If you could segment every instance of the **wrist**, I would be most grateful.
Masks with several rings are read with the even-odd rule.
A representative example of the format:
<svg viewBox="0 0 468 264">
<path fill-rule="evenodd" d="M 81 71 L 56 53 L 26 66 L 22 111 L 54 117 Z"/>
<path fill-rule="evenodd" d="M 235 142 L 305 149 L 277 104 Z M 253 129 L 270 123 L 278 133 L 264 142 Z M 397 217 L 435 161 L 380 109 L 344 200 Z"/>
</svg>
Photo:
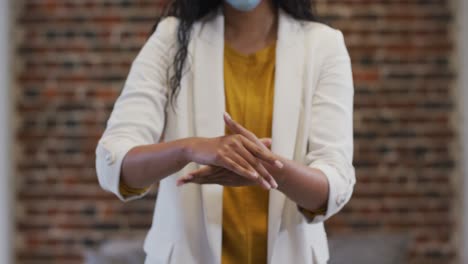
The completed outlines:
<svg viewBox="0 0 468 264">
<path fill-rule="evenodd" d="M 278 170 L 273 173 L 272 174 L 273 177 L 278 185 L 278 190 L 283 192 L 284 190 L 285 185 L 286 181 L 286 173 L 280 170 Z"/>
<path fill-rule="evenodd" d="M 180 140 L 181 145 L 180 150 L 180 156 L 182 160 L 187 163 L 194 161 L 195 154 L 196 152 L 196 145 L 201 139 L 202 138 L 194 137 L 191 137 Z"/>
</svg>

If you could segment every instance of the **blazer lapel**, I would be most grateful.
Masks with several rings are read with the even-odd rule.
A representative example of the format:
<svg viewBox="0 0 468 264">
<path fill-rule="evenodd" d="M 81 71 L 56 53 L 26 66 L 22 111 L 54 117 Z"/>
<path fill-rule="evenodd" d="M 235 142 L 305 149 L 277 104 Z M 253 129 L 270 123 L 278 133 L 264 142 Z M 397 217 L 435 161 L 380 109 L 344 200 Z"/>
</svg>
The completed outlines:
<svg viewBox="0 0 468 264">
<path fill-rule="evenodd" d="M 223 67 L 224 39 L 224 17 L 221 12 L 218 12 L 215 17 L 200 23 L 200 30 L 196 33 L 199 36 L 194 36 L 195 44 L 193 57 L 194 85 L 194 99 L 195 135 L 201 137 L 215 137 L 225 135 L 225 125 L 223 119 L 223 114 L 225 110 L 224 78 Z M 217 262 L 221 261 L 222 225 L 222 199 L 223 187 L 219 185 L 202 185 L 201 189 L 205 221 L 208 239 L 213 255 Z"/>
<path fill-rule="evenodd" d="M 280 9 L 279 12 L 279 23 L 276 56 L 275 88 L 272 132 L 272 151 L 277 154 L 289 159 L 294 159 L 294 151 L 301 107 L 301 94 L 303 82 L 304 48 L 304 36 L 300 30 L 300 24 Z M 275 242 L 280 229 L 283 209 L 286 198 L 284 194 L 276 190 L 271 190 L 269 199 L 268 256 L 268 261 L 270 264 Z"/>
</svg>

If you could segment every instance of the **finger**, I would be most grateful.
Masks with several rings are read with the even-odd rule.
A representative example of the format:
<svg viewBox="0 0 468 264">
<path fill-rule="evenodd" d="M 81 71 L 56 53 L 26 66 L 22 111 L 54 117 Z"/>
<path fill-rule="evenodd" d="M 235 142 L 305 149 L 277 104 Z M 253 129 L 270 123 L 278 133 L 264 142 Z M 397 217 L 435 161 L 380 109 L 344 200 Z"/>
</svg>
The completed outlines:
<svg viewBox="0 0 468 264">
<path fill-rule="evenodd" d="M 256 168 L 257 172 L 258 170 L 260 174 L 264 176 L 263 178 L 267 181 L 268 181 L 271 187 L 275 189 L 279 188 L 278 187 L 278 185 L 276 181 L 266 168 L 262 165 L 264 164 L 259 163 Z"/>
<path fill-rule="evenodd" d="M 258 184 L 257 182 L 253 181 L 242 176 L 236 174 L 226 169 L 222 168 L 218 173 L 212 174 L 207 177 L 203 177 L 196 179 L 193 180 L 189 183 L 202 184 L 217 184 L 225 186 L 231 186 L 235 187 L 244 186 L 250 186 Z"/>
<path fill-rule="evenodd" d="M 266 175 L 263 171 L 263 174 L 258 171 L 253 167 L 257 167 L 258 160 L 254 157 L 242 146 L 243 147 L 238 150 L 239 151 L 241 155 L 237 154 L 236 159 L 237 160 L 242 159 L 243 161 L 243 165 L 245 161 L 246 165 L 243 166 L 248 166 L 249 170 L 253 170 L 260 176 L 253 179 L 249 179 L 252 180 L 256 181 L 267 190 L 272 188 L 272 187 L 276 185 L 276 182 L 272 183 L 269 179 L 269 175 Z"/>
<path fill-rule="evenodd" d="M 236 174 L 232 171 L 226 170 L 222 176 L 224 178 L 223 180 L 227 181 L 226 185 L 227 184 L 231 186 L 249 186 L 258 185 L 264 189 L 268 189 L 265 185 L 258 181 L 251 180 Z"/>
<path fill-rule="evenodd" d="M 193 181 L 193 176 L 190 174 L 188 174 L 178 179 L 176 183 L 176 186 L 179 187 L 191 181 L 192 179 Z"/>
<path fill-rule="evenodd" d="M 261 138 L 260 140 L 264 146 L 265 146 L 270 149 L 272 144 L 272 139 L 270 138 Z"/>
<path fill-rule="evenodd" d="M 273 186 L 274 186 L 276 185 L 271 185 L 265 178 L 261 177 L 259 177 L 259 183 L 260 187 L 264 188 L 265 190 L 269 190 L 273 188 Z"/>
<path fill-rule="evenodd" d="M 228 185 L 232 185 L 232 178 L 236 177 L 238 181 L 241 180 L 248 181 L 245 177 L 238 175 L 235 174 L 226 169 L 222 168 L 218 169 L 220 170 L 216 170 L 216 172 L 212 174 L 210 174 L 204 177 L 195 177 L 186 183 L 205 184 L 213 184 Z M 227 174 L 233 174 L 234 176 L 230 176 Z"/>
<path fill-rule="evenodd" d="M 238 164 L 229 158 L 227 157 L 224 158 L 225 162 L 225 168 L 239 175 L 243 176 L 247 178 L 252 179 L 252 175 L 253 176 L 256 178 L 252 180 L 256 180 L 258 178 L 264 179 L 258 175 L 258 173 L 255 175 L 254 175 L 249 171 Z M 266 181 L 262 181 L 263 184 L 265 188 L 269 189 L 272 187 Z"/>
<path fill-rule="evenodd" d="M 177 180 L 177 186 L 180 186 L 194 179 L 195 178 L 205 177 L 216 172 L 218 168 L 211 166 L 205 166 L 201 168 L 190 172 Z"/>
<path fill-rule="evenodd" d="M 230 158 L 233 161 L 249 171 L 249 177 L 246 177 L 250 180 L 254 180 L 255 181 L 259 180 L 260 176 L 258 171 L 255 170 L 255 169 L 247 159 L 249 158 L 248 155 L 255 159 L 241 144 L 240 147 L 234 152 Z M 242 176 L 244 175 L 239 174 Z"/>
<path fill-rule="evenodd" d="M 210 173 L 213 173 L 214 169 L 214 167 L 212 166 L 204 166 L 196 170 L 192 171 L 188 174 L 193 175 L 201 176 L 206 175 Z"/>
<path fill-rule="evenodd" d="M 239 176 L 234 174 L 233 176 L 228 176 L 226 175 L 218 181 L 222 181 L 225 186 L 230 186 L 234 187 L 247 186 L 259 185 L 259 183 L 248 179 L 244 177 Z"/>
<path fill-rule="evenodd" d="M 245 138 L 242 138 L 243 143 L 244 145 L 248 150 L 250 152 L 256 157 L 279 168 L 281 168 L 284 166 L 282 162 L 277 159 L 277 158 L 271 151 L 262 149 L 257 145 L 251 141 Z"/>
<path fill-rule="evenodd" d="M 202 172 L 198 173 L 200 174 L 194 175 L 184 183 L 206 184 L 209 184 L 215 182 L 215 180 L 220 172 L 217 170 L 215 169 L 208 173 L 206 171 Z"/>
<path fill-rule="evenodd" d="M 244 183 L 248 182 L 252 182 L 251 180 L 244 177 L 236 174 L 226 169 L 224 169 L 224 170 L 216 175 L 212 179 L 215 183 L 220 184 L 224 186 L 243 186 L 247 185 Z"/>
<path fill-rule="evenodd" d="M 269 162 L 273 165 L 281 169 L 283 167 L 283 163 L 274 157 L 269 150 L 262 141 L 257 138 L 254 133 L 253 133 L 242 126 L 232 119 L 229 114 L 226 112 L 224 114 L 224 119 L 227 126 L 230 131 L 241 135 L 247 138 L 251 142 L 255 145 L 259 146 L 259 147 L 255 149 L 258 149 L 257 153 L 260 154 L 266 154 L 264 155 L 256 155 L 258 158 L 263 159 L 267 162 Z M 270 154 L 270 158 L 273 157 L 273 161 L 269 160 L 267 156 L 264 156 L 269 152 Z M 265 151 L 260 151 L 260 150 L 264 150 Z"/>
<path fill-rule="evenodd" d="M 228 129 L 232 132 L 236 134 L 240 134 L 255 142 L 258 142 L 258 138 L 251 132 L 242 126 L 234 120 L 232 118 L 226 111 L 224 114 L 224 119 Z"/>
<path fill-rule="evenodd" d="M 232 118 L 227 112 L 225 112 L 224 117 L 224 119 L 228 129 L 233 133 L 242 135 L 256 144 L 257 144 L 263 149 L 267 149 L 267 147 L 258 139 L 256 135 L 247 129 L 245 128 L 233 119 Z"/>
<path fill-rule="evenodd" d="M 264 185 L 263 181 L 261 180 L 263 179 L 268 182 L 271 187 L 273 188 L 277 188 L 277 184 L 272 175 L 268 172 L 260 161 L 247 150 L 244 145 L 241 145 L 238 151 L 242 158 L 246 160 L 253 169 L 259 173 L 262 179 L 258 179 L 259 182 Z M 250 144 L 256 145 L 254 144 L 250 142 Z M 247 138 L 246 141 L 248 141 Z"/>
</svg>

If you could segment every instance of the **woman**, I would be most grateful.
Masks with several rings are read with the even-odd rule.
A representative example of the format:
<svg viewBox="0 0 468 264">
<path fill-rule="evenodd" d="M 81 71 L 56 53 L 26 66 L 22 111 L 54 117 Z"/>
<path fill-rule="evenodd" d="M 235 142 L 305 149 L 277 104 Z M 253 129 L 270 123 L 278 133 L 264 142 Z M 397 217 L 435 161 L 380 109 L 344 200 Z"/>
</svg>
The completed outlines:
<svg viewBox="0 0 468 264">
<path fill-rule="evenodd" d="M 159 183 L 159 189 L 153 224 L 145 240 L 146 263 L 327 263 L 328 249 L 323 222 L 341 209 L 351 197 L 354 184 L 352 121 L 353 103 L 353 87 L 350 61 L 341 32 L 316 22 L 311 10 L 311 2 L 306 0 L 176 0 L 171 3 L 168 14 L 159 24 L 134 61 L 121 96 L 117 100 L 105 131 L 96 149 L 98 179 L 103 188 L 114 193 L 125 202 L 143 197 L 154 183 Z"/>
</svg>

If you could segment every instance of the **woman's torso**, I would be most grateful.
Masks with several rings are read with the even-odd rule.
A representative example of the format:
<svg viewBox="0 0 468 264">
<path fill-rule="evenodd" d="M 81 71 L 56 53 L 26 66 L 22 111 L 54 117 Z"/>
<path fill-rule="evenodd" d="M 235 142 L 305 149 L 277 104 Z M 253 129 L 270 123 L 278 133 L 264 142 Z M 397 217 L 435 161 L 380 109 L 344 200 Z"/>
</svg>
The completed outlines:
<svg viewBox="0 0 468 264">
<path fill-rule="evenodd" d="M 220 263 L 222 251 L 222 208 L 223 188 L 219 186 L 208 186 L 188 185 L 181 188 L 176 186 L 176 180 L 182 175 L 197 168 L 194 164 L 190 164 L 181 171 L 161 181 L 152 228 L 148 234 L 145 243 L 145 251 L 155 263 Z M 305 160 L 308 123 L 311 113 L 311 99 L 319 77 L 319 70 L 323 61 L 334 52 L 333 47 L 324 43 L 335 43 L 335 32 L 327 27 L 316 23 L 302 27 L 298 22 L 283 14 L 280 18 L 279 37 L 276 48 L 277 61 L 276 68 L 275 107 L 280 110 L 271 129 L 273 138 L 277 138 L 275 151 L 284 156 L 301 162 Z M 171 111 L 167 112 L 166 141 L 193 136 L 212 137 L 224 134 L 224 124 L 221 117 L 226 105 L 214 99 L 224 98 L 224 89 L 220 89 L 224 81 L 223 63 L 222 16 L 217 16 L 205 24 L 199 23 L 194 28 L 194 37 L 189 46 L 191 70 L 183 79 L 176 112 Z M 328 250 L 326 236 L 322 223 L 306 224 L 295 203 L 277 192 L 270 192 L 268 214 L 276 217 L 271 217 L 268 232 L 268 248 L 269 263 L 324 263 L 328 257 Z M 167 20 L 160 30 L 162 47 L 172 47 L 174 33 L 177 26 L 177 20 Z M 302 75 L 305 70 L 310 71 L 306 76 Z M 287 119 L 283 113 L 290 113 Z"/>
</svg>

